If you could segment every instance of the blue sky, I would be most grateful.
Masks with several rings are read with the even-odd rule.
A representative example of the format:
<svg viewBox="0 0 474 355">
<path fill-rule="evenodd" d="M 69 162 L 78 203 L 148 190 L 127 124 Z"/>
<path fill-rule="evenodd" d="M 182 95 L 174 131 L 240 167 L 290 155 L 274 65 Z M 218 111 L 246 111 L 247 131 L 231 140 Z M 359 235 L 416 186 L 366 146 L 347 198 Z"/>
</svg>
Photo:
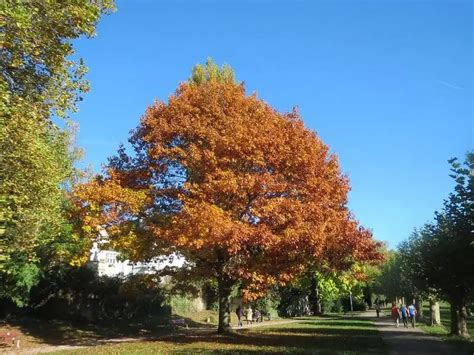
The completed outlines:
<svg viewBox="0 0 474 355">
<path fill-rule="evenodd" d="M 98 27 L 97 38 L 76 41 L 77 54 L 85 59 L 90 71 L 87 77 L 92 87 L 73 118 L 80 124 L 78 143 L 86 152 L 83 164 L 90 164 L 97 171 L 137 124 L 146 107 L 156 99 L 166 100 L 180 82 L 187 79 L 193 66 L 211 57 L 219 64 L 228 63 L 234 68 L 238 79 L 244 81 L 249 93 L 256 91 L 261 98 L 283 112 L 297 105 L 308 128 L 314 129 L 339 157 L 342 169 L 351 179 L 350 207 L 365 226 L 372 229 L 377 239 L 387 241 L 393 248 L 415 228 L 430 219 L 452 188 L 447 158 L 460 156 L 473 147 L 473 7 L 471 1 L 355 1 L 203 1 L 128 1 L 117 2 L 117 12 L 103 18 Z"/>
</svg>

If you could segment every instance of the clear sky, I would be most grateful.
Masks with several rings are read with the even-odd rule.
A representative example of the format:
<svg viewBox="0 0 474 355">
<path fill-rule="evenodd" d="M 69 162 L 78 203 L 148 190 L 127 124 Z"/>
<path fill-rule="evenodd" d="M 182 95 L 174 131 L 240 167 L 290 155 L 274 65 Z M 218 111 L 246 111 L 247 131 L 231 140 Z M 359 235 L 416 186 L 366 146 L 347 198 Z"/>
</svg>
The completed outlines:
<svg viewBox="0 0 474 355">
<path fill-rule="evenodd" d="M 473 6 L 471 1 L 383 1 L 315 1 L 224 1 L 196 0 L 190 1 L 126 0 L 117 2 L 117 12 L 101 19 L 96 39 L 76 41 L 77 54 L 87 60 L 91 90 L 80 105 L 80 112 L 72 117 L 81 124 L 77 142 L 86 152 L 84 164 L 91 164 L 96 172 L 137 124 L 146 107 L 156 99 L 166 100 L 180 82 L 188 78 L 193 66 L 211 57 L 219 64 L 226 62 L 234 68 L 238 79 L 245 81 L 248 93 L 255 92 L 271 105 L 284 112 L 297 105 L 307 126 L 315 131 L 340 159 L 342 170 L 349 175 L 351 182 L 350 207 L 365 226 L 373 229 L 376 239 L 388 241 L 393 248 L 415 228 L 430 219 L 452 188 L 447 158 L 461 156 L 473 146 Z"/>
</svg>

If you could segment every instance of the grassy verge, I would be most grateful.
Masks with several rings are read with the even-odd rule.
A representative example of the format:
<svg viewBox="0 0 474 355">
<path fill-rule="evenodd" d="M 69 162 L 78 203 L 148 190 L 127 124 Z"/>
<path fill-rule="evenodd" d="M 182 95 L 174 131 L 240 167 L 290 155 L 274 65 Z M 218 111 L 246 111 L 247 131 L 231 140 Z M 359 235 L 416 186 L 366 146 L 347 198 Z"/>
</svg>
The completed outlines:
<svg viewBox="0 0 474 355">
<path fill-rule="evenodd" d="M 67 353 L 82 354 L 149 354 L 172 353 L 293 353 L 350 354 L 386 354 L 386 349 L 378 331 L 370 320 L 353 318 L 334 317 L 321 319 L 311 318 L 301 318 L 298 323 L 276 324 L 269 326 L 241 330 L 231 335 L 218 335 L 211 331 L 203 332 L 189 331 L 158 338 L 156 341 L 147 341 L 90 347 Z"/>
<path fill-rule="evenodd" d="M 427 333 L 441 338 L 446 341 L 453 343 L 455 343 L 461 347 L 470 349 L 470 351 L 474 353 L 474 317 L 470 317 L 467 323 L 468 331 L 471 336 L 470 339 L 454 336 L 449 335 L 451 323 L 451 319 L 450 308 L 449 304 L 445 303 L 440 303 L 440 307 L 441 325 L 437 326 L 432 326 L 425 324 L 419 324 L 420 328 Z M 429 318 L 429 307 L 430 306 L 426 305 L 423 307 L 423 311 L 426 318 Z"/>
</svg>

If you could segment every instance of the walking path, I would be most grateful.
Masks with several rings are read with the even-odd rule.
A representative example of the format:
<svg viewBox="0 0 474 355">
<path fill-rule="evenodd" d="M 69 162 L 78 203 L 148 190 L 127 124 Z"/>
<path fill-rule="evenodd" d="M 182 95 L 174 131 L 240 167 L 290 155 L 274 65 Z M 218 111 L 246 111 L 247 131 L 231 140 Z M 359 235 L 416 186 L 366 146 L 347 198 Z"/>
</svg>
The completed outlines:
<svg viewBox="0 0 474 355">
<path fill-rule="evenodd" d="M 367 312 L 367 316 L 374 317 L 374 322 L 381 333 L 382 338 L 389 348 L 389 355 L 431 355 L 435 354 L 444 355 L 462 355 L 460 349 L 433 336 L 427 334 L 418 328 L 412 328 L 410 325 L 408 328 L 404 328 L 402 323 L 397 329 L 391 317 L 387 316 L 375 317 L 375 312 Z M 468 351 L 466 354 L 470 354 Z"/>
</svg>

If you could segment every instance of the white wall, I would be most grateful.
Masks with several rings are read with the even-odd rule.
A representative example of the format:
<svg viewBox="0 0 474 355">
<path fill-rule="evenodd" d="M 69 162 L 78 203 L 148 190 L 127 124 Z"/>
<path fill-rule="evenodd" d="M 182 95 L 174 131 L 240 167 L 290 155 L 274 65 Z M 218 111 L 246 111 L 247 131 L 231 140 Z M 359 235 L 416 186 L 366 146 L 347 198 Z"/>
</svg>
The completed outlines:
<svg viewBox="0 0 474 355">
<path fill-rule="evenodd" d="M 152 274 L 168 266 L 181 267 L 184 263 L 184 258 L 175 256 L 171 262 L 168 259 L 164 260 L 153 260 L 149 262 L 144 262 L 132 263 L 128 260 L 120 260 L 119 257 L 120 253 L 112 250 L 101 250 L 97 242 L 94 242 L 90 254 L 90 258 L 88 263 L 88 267 L 97 271 L 99 276 L 107 276 L 112 277 L 122 275 L 126 276 L 133 274 Z"/>
</svg>

